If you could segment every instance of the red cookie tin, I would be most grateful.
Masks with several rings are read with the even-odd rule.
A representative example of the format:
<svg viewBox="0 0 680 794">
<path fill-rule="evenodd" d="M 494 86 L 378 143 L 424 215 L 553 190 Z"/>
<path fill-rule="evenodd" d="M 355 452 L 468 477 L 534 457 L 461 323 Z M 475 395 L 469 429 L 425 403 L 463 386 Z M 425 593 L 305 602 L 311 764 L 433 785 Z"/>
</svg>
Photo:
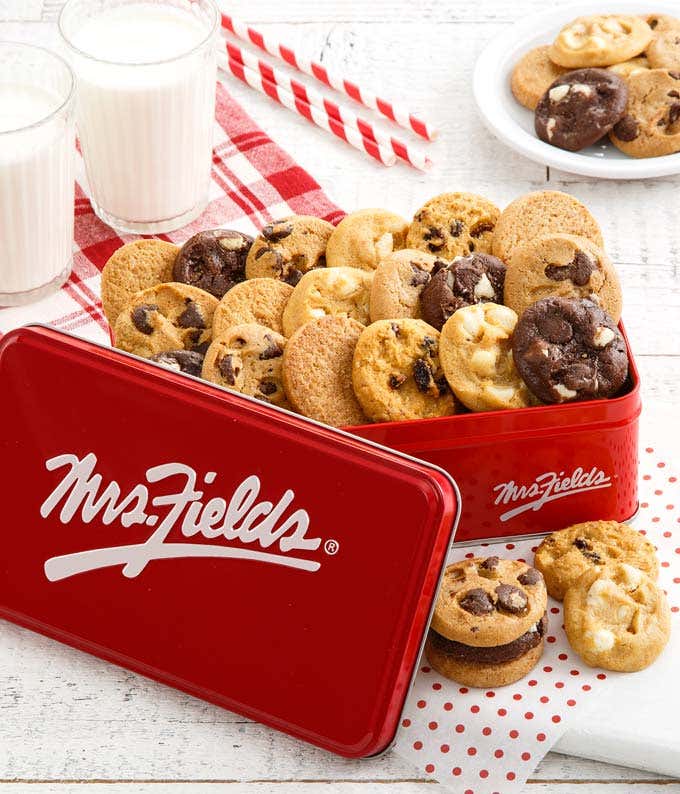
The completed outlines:
<svg viewBox="0 0 680 794">
<path fill-rule="evenodd" d="M 0 616 L 339 754 L 361 758 L 384 751 L 392 741 L 421 650 L 442 570 L 460 510 L 457 488 L 450 475 L 432 465 L 125 354 L 43 327 L 26 327 L 7 334 L 0 343 L 0 433 L 3 557 L 0 566 Z"/>
</svg>

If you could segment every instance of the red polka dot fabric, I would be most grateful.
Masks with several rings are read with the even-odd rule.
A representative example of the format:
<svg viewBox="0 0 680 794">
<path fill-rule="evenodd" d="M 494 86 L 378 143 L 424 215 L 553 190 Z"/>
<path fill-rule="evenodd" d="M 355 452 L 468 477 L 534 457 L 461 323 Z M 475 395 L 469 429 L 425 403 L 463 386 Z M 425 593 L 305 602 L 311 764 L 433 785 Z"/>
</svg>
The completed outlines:
<svg viewBox="0 0 680 794">
<path fill-rule="evenodd" d="M 536 766 L 584 707 L 597 708 L 597 696 L 605 687 L 614 686 L 619 675 L 587 667 L 570 647 L 563 629 L 562 604 L 548 599 L 549 628 L 541 661 L 525 679 L 507 687 L 487 690 L 464 687 L 446 679 L 430 669 L 424 656 L 412 691 L 407 701 L 394 751 L 411 761 L 426 774 L 459 793 L 465 791 L 474 794 L 510 794 L 521 791 Z M 659 456 L 651 445 L 641 449 L 640 484 L 640 514 L 634 525 L 657 546 L 661 566 L 659 580 L 669 597 L 675 632 L 680 632 L 680 477 L 665 457 Z M 532 562 L 537 540 L 528 540 L 453 549 L 448 558 L 452 562 L 467 556 L 487 556 L 491 553 Z"/>
</svg>

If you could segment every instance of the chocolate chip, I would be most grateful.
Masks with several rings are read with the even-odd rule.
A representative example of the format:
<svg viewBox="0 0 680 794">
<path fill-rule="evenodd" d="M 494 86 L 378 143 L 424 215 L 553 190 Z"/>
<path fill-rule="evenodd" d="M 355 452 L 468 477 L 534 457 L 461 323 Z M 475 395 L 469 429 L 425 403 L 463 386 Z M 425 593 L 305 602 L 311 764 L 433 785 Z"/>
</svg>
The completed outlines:
<svg viewBox="0 0 680 794">
<path fill-rule="evenodd" d="M 464 224 L 461 220 L 457 219 L 450 224 L 450 231 L 451 235 L 455 238 L 459 237 L 462 233 L 464 229 Z"/>
<path fill-rule="evenodd" d="M 653 30 L 655 30 L 658 25 L 659 21 L 659 20 L 655 18 L 650 20 L 649 19 L 648 25 L 649 23 L 649 27 Z"/>
<path fill-rule="evenodd" d="M 669 126 L 675 124 L 680 118 L 680 101 L 672 104 L 669 110 L 668 118 L 668 122 Z"/>
<path fill-rule="evenodd" d="M 528 603 L 528 595 L 520 588 L 506 584 L 501 584 L 494 590 L 498 598 L 496 607 L 512 614 L 520 614 L 526 610 Z"/>
<path fill-rule="evenodd" d="M 437 344 L 435 339 L 429 336 L 425 336 L 423 339 L 422 344 L 425 349 L 428 353 L 428 354 L 432 355 L 436 353 L 436 348 Z"/>
<path fill-rule="evenodd" d="M 578 537 L 573 541 L 573 545 L 578 549 L 582 551 L 585 550 L 590 549 L 588 542 L 582 538 Z"/>
<path fill-rule="evenodd" d="M 667 93 L 668 97 L 676 98 L 680 99 L 680 94 L 677 90 L 673 90 Z"/>
<path fill-rule="evenodd" d="M 541 573 L 533 567 L 530 567 L 518 577 L 518 581 L 523 585 L 528 586 L 532 586 L 541 582 L 543 578 Z"/>
<path fill-rule="evenodd" d="M 391 323 L 391 329 L 395 336 L 398 337 L 400 336 L 400 329 L 398 325 L 398 324 L 394 323 Z"/>
<path fill-rule="evenodd" d="M 671 78 L 676 80 L 680 80 L 680 72 L 678 71 L 669 71 L 668 73 Z"/>
<path fill-rule="evenodd" d="M 273 253 L 274 251 L 275 250 L 268 247 L 261 247 L 257 252 L 255 255 L 254 259 L 257 260 L 267 253 Z"/>
<path fill-rule="evenodd" d="M 476 588 L 469 591 L 459 602 L 461 608 L 471 614 L 479 616 L 491 613 L 494 609 L 494 604 L 489 594 L 481 588 Z"/>
<path fill-rule="evenodd" d="M 271 242 L 277 242 L 284 239 L 292 234 L 293 230 L 293 225 L 290 223 L 279 222 L 274 224 L 269 224 L 262 229 L 261 236 L 265 239 Z"/>
<path fill-rule="evenodd" d="M 228 384 L 233 386 L 236 382 L 236 377 L 240 371 L 240 367 L 234 367 L 232 354 L 227 354 L 219 360 L 217 365 L 220 373 Z"/>
<path fill-rule="evenodd" d="M 636 139 L 639 134 L 639 123 L 634 117 L 628 114 L 621 119 L 613 128 L 614 135 L 622 141 L 626 142 L 630 142 Z"/>
<path fill-rule="evenodd" d="M 209 339 L 193 346 L 192 351 L 201 355 L 201 356 L 205 356 L 212 340 Z"/>
<path fill-rule="evenodd" d="M 391 374 L 389 378 L 389 387 L 394 390 L 398 389 L 407 379 L 406 375 L 400 374 Z"/>
<path fill-rule="evenodd" d="M 203 329 L 206 327 L 204 318 L 197 303 L 189 298 L 185 300 L 186 307 L 177 320 L 178 325 L 182 328 L 194 328 Z"/>
<path fill-rule="evenodd" d="M 428 362 L 423 359 L 417 359 L 414 364 L 413 369 L 413 375 L 417 387 L 421 392 L 426 393 L 430 390 L 434 381 L 433 378 L 433 372 Z"/>
<path fill-rule="evenodd" d="M 438 396 L 442 396 L 450 392 L 450 387 L 446 377 L 442 375 L 439 378 L 435 379 L 435 384 L 437 388 L 438 392 Z"/>
<path fill-rule="evenodd" d="M 576 253 L 572 262 L 567 265 L 561 266 L 552 264 L 547 266 L 544 271 L 546 276 L 550 279 L 556 281 L 571 280 L 576 286 L 585 286 L 589 282 L 591 274 L 595 268 L 594 264 L 590 256 L 579 249 Z"/>
<path fill-rule="evenodd" d="M 445 245 L 444 231 L 436 227 L 430 226 L 427 231 L 423 236 L 424 241 L 428 242 L 428 249 L 433 253 L 440 251 Z"/>
<path fill-rule="evenodd" d="M 277 392 L 278 388 L 274 382 L 268 381 L 261 381 L 258 385 L 258 390 L 263 394 L 269 396 Z"/>
<path fill-rule="evenodd" d="M 495 227 L 493 223 L 488 221 L 480 221 L 471 228 L 470 233 L 471 236 L 477 239 L 483 234 L 487 232 L 493 231 Z"/>
<path fill-rule="evenodd" d="M 140 332 L 146 335 L 151 335 L 155 328 L 150 324 L 148 316 L 149 313 L 158 310 L 158 306 L 154 304 L 142 304 L 135 307 L 134 308 L 131 313 L 131 320 L 136 329 Z"/>
<path fill-rule="evenodd" d="M 186 373 L 196 377 L 200 377 L 202 369 L 203 359 L 203 355 L 195 351 L 181 350 L 159 352 L 152 356 L 150 360 L 172 370 Z"/>
<path fill-rule="evenodd" d="M 580 550 L 583 556 L 595 564 L 604 564 L 600 556 L 597 552 L 593 551 L 591 546 L 584 538 L 577 538 L 573 541 L 573 545 Z"/>
<path fill-rule="evenodd" d="M 427 283 L 430 278 L 430 274 L 426 271 L 422 270 L 415 262 L 410 262 L 413 272 L 410 283 L 411 286 L 421 286 Z"/>
<path fill-rule="evenodd" d="M 283 279 L 283 281 L 293 287 L 297 285 L 302 277 L 302 272 L 296 268 L 290 267 L 287 272 Z"/>
<path fill-rule="evenodd" d="M 259 355 L 259 360 L 268 360 L 282 356 L 283 352 L 283 348 L 268 334 L 264 335 L 268 343 L 268 347 Z"/>
<path fill-rule="evenodd" d="M 491 556 L 482 561 L 478 566 L 480 571 L 489 572 L 495 571 L 499 564 L 499 556 Z"/>
</svg>

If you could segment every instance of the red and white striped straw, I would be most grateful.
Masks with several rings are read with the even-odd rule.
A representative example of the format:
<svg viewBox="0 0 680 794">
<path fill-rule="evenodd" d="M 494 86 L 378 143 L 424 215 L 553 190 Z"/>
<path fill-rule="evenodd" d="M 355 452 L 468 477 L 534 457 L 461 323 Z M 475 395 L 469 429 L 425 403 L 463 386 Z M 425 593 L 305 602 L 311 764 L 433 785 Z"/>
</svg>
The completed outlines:
<svg viewBox="0 0 680 794">
<path fill-rule="evenodd" d="M 238 38 L 253 45 L 259 49 L 282 60 L 299 71 L 313 77 L 318 81 L 342 93 L 356 102 L 368 108 L 375 110 L 398 125 L 415 133 L 428 140 L 434 140 L 439 132 L 426 122 L 407 110 L 360 87 L 356 83 L 328 70 L 318 62 L 300 57 L 289 47 L 272 38 L 268 38 L 258 31 L 235 19 L 228 14 L 222 12 L 222 27 Z"/>
<path fill-rule="evenodd" d="M 232 58 L 220 55 L 218 62 L 220 67 L 250 87 L 273 99 L 278 103 L 339 138 L 388 167 L 396 164 L 397 158 L 395 154 L 375 141 L 362 135 L 359 131 L 330 116 L 276 84 L 266 79 L 260 74 Z"/>
<path fill-rule="evenodd" d="M 230 41 L 225 40 L 226 48 L 230 58 L 257 72 L 266 80 L 290 92 L 299 99 L 317 108 L 346 126 L 353 127 L 365 137 L 375 141 L 387 149 L 391 149 L 398 157 L 419 170 L 428 171 L 432 166 L 432 161 L 422 152 L 396 137 L 385 134 L 367 120 L 355 114 L 347 107 L 339 105 L 315 89 L 304 84 Z"/>
</svg>

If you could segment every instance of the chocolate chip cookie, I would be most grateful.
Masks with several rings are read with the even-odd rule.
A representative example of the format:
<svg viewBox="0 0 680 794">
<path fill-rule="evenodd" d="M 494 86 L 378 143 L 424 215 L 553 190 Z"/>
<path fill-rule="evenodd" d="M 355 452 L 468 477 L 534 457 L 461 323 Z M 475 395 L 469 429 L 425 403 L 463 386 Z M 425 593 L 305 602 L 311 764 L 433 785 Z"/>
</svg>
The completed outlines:
<svg viewBox="0 0 680 794">
<path fill-rule="evenodd" d="M 163 366 L 168 369 L 189 374 L 195 377 L 200 377 L 204 360 L 204 356 L 201 352 L 186 350 L 175 350 L 161 352 L 151 356 L 150 360 Z"/>
<path fill-rule="evenodd" d="M 421 320 L 402 318 L 375 322 L 363 331 L 356 346 L 353 362 L 352 378 L 355 394 L 366 415 L 373 421 L 384 422 L 434 417 L 453 414 L 455 410 L 454 400 L 441 368 L 438 354 L 439 332 Z"/>
<path fill-rule="evenodd" d="M 498 208 L 485 198 L 469 193 L 444 193 L 430 200 L 416 213 L 408 231 L 406 247 L 423 250 L 448 261 L 456 256 L 466 256 L 473 252 L 490 252 L 495 227 L 499 214 Z"/>
<path fill-rule="evenodd" d="M 656 69 L 676 70 L 680 72 L 680 21 L 676 28 L 669 28 L 655 33 L 654 38 L 649 46 L 646 54 L 651 68 Z"/>
<path fill-rule="evenodd" d="M 286 341 L 283 336 L 261 325 L 252 323 L 232 327 L 220 336 L 214 339 L 206 354 L 202 370 L 202 378 L 232 390 L 284 408 L 289 407 L 282 381 L 282 362 Z"/>
<path fill-rule="evenodd" d="M 579 17 L 561 29 L 548 54 L 553 62 L 564 67 L 574 68 L 607 66 L 625 61 L 645 51 L 653 36 L 653 31 L 644 19 L 638 16 L 614 14 Z"/>
<path fill-rule="evenodd" d="M 248 279 L 259 277 L 275 278 L 293 286 L 297 284 L 304 273 L 315 268 L 326 266 L 326 247 L 334 228 L 329 222 L 312 216 L 291 216 L 267 225 L 262 230 L 251 247 L 246 260 L 246 275 Z"/>
<path fill-rule="evenodd" d="M 420 295 L 430 279 L 430 274 L 437 260 L 434 255 L 412 249 L 406 249 L 392 253 L 383 259 L 375 270 L 370 295 L 370 321 L 408 317 L 416 319 L 421 318 Z"/>
<path fill-rule="evenodd" d="M 551 47 L 546 45 L 537 47 L 524 54 L 514 68 L 511 78 L 511 91 L 519 103 L 530 110 L 534 111 L 542 96 L 554 81 L 568 70 L 559 66 L 551 61 L 548 54 Z"/>
<path fill-rule="evenodd" d="M 635 672 L 647 667 L 658 658 L 669 639 L 671 627 L 670 612 L 664 593 L 651 578 L 637 568 L 625 563 L 617 563 L 605 568 L 588 570 L 567 592 L 564 601 L 565 630 L 571 645 L 588 665 L 621 672 Z"/>
<path fill-rule="evenodd" d="M 614 127 L 609 137 L 616 147 L 630 156 L 641 158 L 661 156 L 680 152 L 680 71 L 653 69 L 633 74 L 628 80 L 629 96 L 626 114 Z"/>
<path fill-rule="evenodd" d="M 328 242 L 326 253 L 327 267 L 343 266 L 373 271 L 382 259 L 393 252 L 404 248 L 409 223 L 401 216 L 383 209 L 363 209 L 347 215 L 334 230 Z"/>
<path fill-rule="evenodd" d="M 447 321 L 442 330 L 440 341 L 440 360 L 447 380 L 457 398 L 469 409 L 475 411 L 485 411 L 527 407 L 534 402 L 531 394 L 521 379 L 514 364 L 511 346 L 512 335 L 517 322 L 517 315 L 510 308 L 492 303 L 485 303 L 461 308 Z"/>
<path fill-rule="evenodd" d="M 441 330 L 444 324 L 456 311 L 462 307 L 485 302 L 502 303 L 506 267 L 500 260 L 492 255 L 475 252 L 466 257 L 458 257 L 449 263 L 438 261 L 433 268 L 431 277 L 420 295 L 421 310 L 423 319 L 438 330 Z"/>
<path fill-rule="evenodd" d="M 432 667 L 446 677 L 469 686 L 501 686 L 514 682 L 528 673 L 540 658 L 547 629 L 547 597 L 541 573 L 521 562 L 492 556 L 487 558 L 474 558 L 449 565 L 444 573 L 436 603 L 425 652 Z"/>
<path fill-rule="evenodd" d="M 369 299 L 373 272 L 349 267 L 334 267 L 313 270 L 303 275 L 287 303 L 283 313 L 283 326 L 285 335 L 290 336 L 301 326 L 310 321 L 329 315 L 338 315 L 353 318 L 365 326 L 369 322 Z"/>
<path fill-rule="evenodd" d="M 287 342 L 283 360 L 283 380 L 285 390 L 294 408 L 305 416 L 336 427 L 364 424 L 368 422 L 354 393 L 352 385 L 352 368 L 355 346 L 365 327 L 348 316 L 328 316 L 309 322 L 297 329 Z"/>
<path fill-rule="evenodd" d="M 610 397 L 617 393 L 626 380 L 628 369 L 627 351 L 623 337 L 611 317 L 592 301 L 551 297 L 540 300 L 529 307 L 520 318 L 513 336 L 513 355 L 518 371 L 534 395 L 545 403 L 559 403 Z"/>
<path fill-rule="evenodd" d="M 216 308 L 213 319 L 213 336 L 217 337 L 232 326 L 253 323 L 262 325 L 278 333 L 283 333 L 283 312 L 293 292 L 293 287 L 281 281 L 270 278 L 253 278 L 235 285 L 222 299 Z"/>
<path fill-rule="evenodd" d="M 535 131 L 540 139 L 557 147 L 570 151 L 579 151 L 595 143 L 609 132 L 625 113 L 628 100 L 627 82 L 609 70 L 589 68 L 565 73 L 552 83 L 540 100 L 535 110 Z"/>
<path fill-rule="evenodd" d="M 535 553 L 534 564 L 544 575 L 549 595 L 561 602 L 567 591 L 586 572 L 620 562 L 635 566 L 656 580 L 658 573 L 658 563 L 654 546 L 632 527 L 613 521 L 592 521 L 577 524 L 555 532 L 543 539 Z"/>
<path fill-rule="evenodd" d="M 622 306 L 622 292 L 614 266 L 604 252 L 588 239 L 573 235 L 556 233 L 537 237 L 514 249 L 508 263 L 504 293 L 504 303 L 520 315 L 533 303 L 545 297 L 556 296 L 568 298 L 588 298 L 605 310 L 617 324 L 620 318 Z"/>
<path fill-rule="evenodd" d="M 115 346 L 125 351 L 147 358 L 159 353 L 180 350 L 192 350 L 204 353 L 212 338 L 212 326 L 213 314 L 218 302 L 216 298 L 203 290 L 185 284 L 169 282 L 136 293 L 117 318 L 114 328 Z"/>
<path fill-rule="evenodd" d="M 241 232 L 221 229 L 199 232 L 184 243 L 176 258 L 174 266 L 174 281 L 185 283 L 201 288 L 219 299 L 235 285 L 245 279 L 245 267 L 247 255 L 253 242 L 253 238 Z"/>
</svg>

